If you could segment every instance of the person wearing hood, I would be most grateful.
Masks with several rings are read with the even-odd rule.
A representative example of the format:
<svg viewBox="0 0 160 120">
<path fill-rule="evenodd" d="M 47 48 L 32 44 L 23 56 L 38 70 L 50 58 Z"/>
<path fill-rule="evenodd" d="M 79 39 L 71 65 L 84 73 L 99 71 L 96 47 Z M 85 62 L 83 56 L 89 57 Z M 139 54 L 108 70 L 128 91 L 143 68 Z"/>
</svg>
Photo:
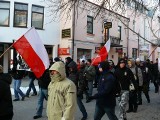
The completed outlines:
<svg viewBox="0 0 160 120">
<path fill-rule="evenodd" d="M 106 113 L 109 119 L 112 120 L 118 120 L 118 119 L 115 114 L 116 98 L 114 91 L 116 82 L 116 80 L 113 74 L 114 73 L 111 73 L 109 69 L 110 69 L 110 66 L 108 62 L 106 61 L 102 61 L 104 62 L 101 62 L 98 66 L 100 74 L 100 78 L 98 84 L 98 93 L 93 96 L 90 97 L 90 99 L 96 99 L 96 105 L 95 109 L 94 120 L 101 120 L 101 119 L 105 113 Z"/>
<path fill-rule="evenodd" d="M 84 73 L 86 80 L 88 83 L 88 89 L 89 89 L 87 94 L 86 92 L 86 99 L 87 97 L 86 103 L 90 102 L 90 100 L 88 100 L 88 96 L 92 96 L 93 88 L 93 82 L 95 78 L 96 72 L 95 67 L 90 63 L 92 63 L 91 59 L 87 59 L 87 64 L 85 68 Z"/>
<path fill-rule="evenodd" d="M 3 68 L 0 64 L 0 107 L 1 105 L 0 110 L 0 120 L 12 120 L 13 114 L 13 109 L 12 98 L 10 89 L 10 85 L 12 81 L 12 77 L 8 74 L 4 74 L 3 72 Z"/>
<path fill-rule="evenodd" d="M 136 75 L 135 62 L 135 61 L 131 59 L 129 60 L 128 61 L 128 66 L 133 73 L 134 75 L 135 80 L 133 84 L 134 84 L 134 88 L 136 88 L 134 90 L 130 90 L 129 93 L 129 109 L 126 111 L 127 113 L 132 112 L 137 112 L 138 107 L 137 102 L 137 95 L 138 83 Z"/>
<path fill-rule="evenodd" d="M 120 110 L 119 115 L 120 115 L 119 120 L 127 120 L 126 112 L 125 110 L 129 100 L 129 87 L 131 83 L 131 81 L 134 81 L 134 76 L 131 70 L 130 69 L 126 67 L 126 63 L 125 59 L 121 58 L 123 59 L 120 59 L 118 63 L 117 68 L 115 71 L 115 76 L 116 78 L 119 82 L 121 86 L 121 94 L 119 98 L 119 106 Z"/>
<path fill-rule="evenodd" d="M 66 57 L 65 60 L 65 67 L 66 77 L 70 76 L 69 75 L 69 69 L 68 64 L 72 61 L 74 60 L 70 57 Z"/>
<path fill-rule="evenodd" d="M 79 108 L 83 115 L 82 119 L 80 120 L 86 120 L 88 115 L 87 114 L 86 110 L 82 102 L 83 92 L 85 91 L 86 87 L 85 80 L 83 79 L 79 79 L 80 73 L 78 72 L 77 65 L 74 61 L 71 61 L 68 65 L 70 72 L 69 70 L 69 74 L 68 78 L 75 83 L 77 90 L 77 103 Z"/>
<path fill-rule="evenodd" d="M 65 69 L 65 65 L 64 63 L 60 61 L 61 62 L 55 62 L 50 68 L 50 73 L 51 81 L 48 87 L 48 97 L 47 108 L 47 112 L 48 120 L 62 120 L 60 119 L 69 120 L 74 120 L 74 116 L 76 111 L 76 87 L 74 83 L 66 77 Z"/>
</svg>

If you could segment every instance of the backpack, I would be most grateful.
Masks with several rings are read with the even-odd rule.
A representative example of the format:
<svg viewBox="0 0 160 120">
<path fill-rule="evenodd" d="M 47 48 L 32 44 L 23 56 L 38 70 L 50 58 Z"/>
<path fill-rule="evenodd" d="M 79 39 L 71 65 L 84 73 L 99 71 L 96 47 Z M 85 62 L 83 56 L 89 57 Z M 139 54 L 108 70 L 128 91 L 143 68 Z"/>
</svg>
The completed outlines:
<svg viewBox="0 0 160 120">
<path fill-rule="evenodd" d="M 108 72 L 111 74 L 112 74 L 115 79 L 115 83 L 114 86 L 113 91 L 116 97 L 119 97 L 121 93 L 121 85 L 117 78 L 115 76 L 113 72 Z"/>
</svg>

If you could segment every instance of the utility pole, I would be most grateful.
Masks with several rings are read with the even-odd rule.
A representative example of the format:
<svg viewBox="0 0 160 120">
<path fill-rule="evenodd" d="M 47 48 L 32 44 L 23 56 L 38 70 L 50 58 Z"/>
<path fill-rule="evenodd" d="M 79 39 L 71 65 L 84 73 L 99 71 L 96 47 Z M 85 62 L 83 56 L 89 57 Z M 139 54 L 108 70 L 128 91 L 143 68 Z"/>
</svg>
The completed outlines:
<svg viewBox="0 0 160 120">
<path fill-rule="evenodd" d="M 75 34 L 75 3 L 77 2 L 74 2 L 73 10 L 73 14 L 72 27 L 72 59 L 74 59 L 74 48 Z"/>
<path fill-rule="evenodd" d="M 139 44 L 139 32 L 138 34 L 138 59 L 139 57 L 140 50 L 139 49 L 140 49 Z"/>
</svg>

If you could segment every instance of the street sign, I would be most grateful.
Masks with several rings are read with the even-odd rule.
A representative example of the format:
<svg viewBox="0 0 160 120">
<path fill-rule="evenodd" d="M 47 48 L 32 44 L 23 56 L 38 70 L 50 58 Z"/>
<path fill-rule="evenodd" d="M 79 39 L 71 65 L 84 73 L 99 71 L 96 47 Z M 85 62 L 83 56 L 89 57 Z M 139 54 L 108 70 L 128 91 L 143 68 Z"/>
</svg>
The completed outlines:
<svg viewBox="0 0 160 120">
<path fill-rule="evenodd" d="M 70 28 L 68 29 L 63 29 L 62 32 L 62 38 L 66 38 L 71 37 L 71 29 Z"/>
<path fill-rule="evenodd" d="M 107 29 L 112 28 L 112 22 L 105 22 L 104 24 L 104 28 Z"/>
</svg>

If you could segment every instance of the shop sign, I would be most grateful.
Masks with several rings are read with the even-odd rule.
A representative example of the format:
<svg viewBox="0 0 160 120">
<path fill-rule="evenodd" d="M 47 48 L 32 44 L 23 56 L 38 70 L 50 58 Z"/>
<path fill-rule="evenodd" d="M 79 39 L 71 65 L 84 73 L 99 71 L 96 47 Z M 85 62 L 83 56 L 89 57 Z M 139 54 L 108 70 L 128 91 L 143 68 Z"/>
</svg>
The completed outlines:
<svg viewBox="0 0 160 120">
<path fill-rule="evenodd" d="M 62 32 L 62 38 L 70 38 L 71 36 L 71 29 L 70 28 L 68 29 L 63 29 Z"/>
<path fill-rule="evenodd" d="M 58 54 L 61 55 L 70 55 L 70 48 L 58 48 Z"/>
<path fill-rule="evenodd" d="M 116 48 L 116 52 L 119 53 L 123 53 L 123 52 L 122 48 Z"/>
<path fill-rule="evenodd" d="M 104 28 L 107 29 L 112 28 L 112 22 L 105 22 L 104 24 Z"/>
</svg>

